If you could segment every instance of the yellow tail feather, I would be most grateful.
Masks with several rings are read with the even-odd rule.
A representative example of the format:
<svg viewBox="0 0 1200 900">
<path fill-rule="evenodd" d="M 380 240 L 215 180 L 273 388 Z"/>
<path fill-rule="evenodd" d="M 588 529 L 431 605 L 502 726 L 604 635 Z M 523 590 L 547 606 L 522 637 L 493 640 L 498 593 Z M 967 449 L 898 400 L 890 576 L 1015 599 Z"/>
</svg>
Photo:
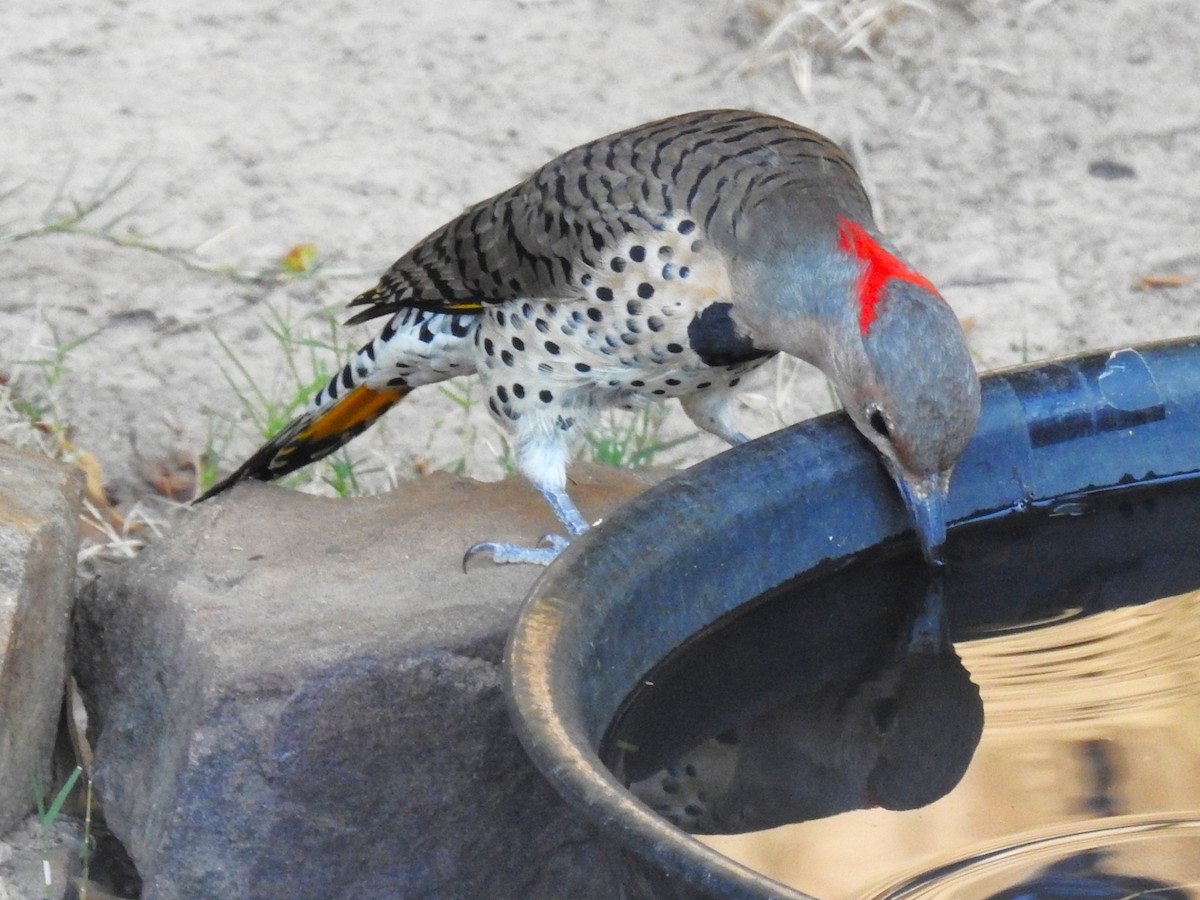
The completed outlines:
<svg viewBox="0 0 1200 900">
<path fill-rule="evenodd" d="M 202 501 L 245 479 L 267 481 L 280 477 L 305 466 L 331 453 L 362 432 L 393 405 L 405 397 L 412 390 L 405 386 L 376 389 L 360 384 L 324 409 L 297 418 L 260 448 L 237 470 L 203 494 L 196 502 Z"/>
<path fill-rule="evenodd" d="M 406 387 L 389 388 L 381 390 L 370 388 L 361 383 L 336 401 L 332 406 L 317 414 L 317 419 L 292 439 L 298 443 L 322 441 L 361 425 L 365 427 L 402 398 L 411 390 Z"/>
</svg>

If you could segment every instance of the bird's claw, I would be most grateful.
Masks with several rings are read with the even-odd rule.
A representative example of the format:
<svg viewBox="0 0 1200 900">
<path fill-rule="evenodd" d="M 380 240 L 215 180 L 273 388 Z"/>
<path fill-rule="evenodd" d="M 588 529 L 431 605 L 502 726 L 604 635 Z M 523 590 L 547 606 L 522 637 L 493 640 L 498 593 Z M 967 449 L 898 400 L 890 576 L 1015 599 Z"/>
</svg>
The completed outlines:
<svg viewBox="0 0 1200 900">
<path fill-rule="evenodd" d="M 462 562 L 463 571 L 467 573 L 470 563 L 486 555 L 490 555 L 492 564 L 517 564 L 548 565 L 570 544 L 570 539 L 556 533 L 549 533 L 542 536 L 536 547 L 528 547 L 501 542 L 487 541 L 476 543 L 467 549 Z"/>
</svg>

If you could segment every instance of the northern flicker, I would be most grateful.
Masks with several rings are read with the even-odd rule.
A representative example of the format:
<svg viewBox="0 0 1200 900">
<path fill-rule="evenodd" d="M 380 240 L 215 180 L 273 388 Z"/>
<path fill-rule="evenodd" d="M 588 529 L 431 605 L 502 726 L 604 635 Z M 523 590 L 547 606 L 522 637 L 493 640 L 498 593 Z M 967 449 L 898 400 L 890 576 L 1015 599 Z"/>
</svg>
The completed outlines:
<svg viewBox="0 0 1200 900">
<path fill-rule="evenodd" d="M 952 467 L 973 432 L 979 409 L 979 385 L 958 320 L 931 283 L 903 262 L 874 224 L 870 204 L 850 159 L 837 145 L 812 130 L 775 117 L 747 111 L 721 110 L 684 114 L 619 132 L 567 151 L 510 189 L 475 205 L 416 244 L 350 305 L 363 307 L 348 323 L 383 318 L 386 324 L 311 401 L 310 407 L 204 498 L 247 478 L 270 480 L 306 465 L 344 445 L 415 388 L 477 371 L 483 383 L 490 413 L 512 437 L 518 469 L 548 502 L 567 535 L 548 535 L 537 548 L 479 542 L 466 555 L 490 554 L 496 563 L 547 563 L 589 526 L 566 492 L 566 470 L 573 445 L 605 407 L 635 408 L 674 397 L 697 425 L 735 445 L 745 440 L 732 419 L 731 393 L 744 375 L 780 352 L 808 361 L 824 371 L 858 430 L 877 449 L 905 499 L 927 560 L 938 562 L 945 531 L 944 502 Z"/>
<path fill-rule="evenodd" d="M 959 783 L 972 759 L 983 731 L 984 713 L 980 692 L 949 641 L 940 577 L 932 582 L 913 615 L 888 643 L 857 648 L 870 668 L 829 678 L 831 668 L 816 667 L 805 691 L 759 712 L 747 713 L 729 728 L 689 749 L 664 769 L 628 784 L 634 795 L 671 822 L 693 833 L 732 834 L 760 830 L 872 807 L 900 810 L 916 809 L 940 799 Z M 830 641 L 830 652 L 845 656 L 845 648 Z M 711 697 L 696 703 L 711 711 Z"/>
</svg>

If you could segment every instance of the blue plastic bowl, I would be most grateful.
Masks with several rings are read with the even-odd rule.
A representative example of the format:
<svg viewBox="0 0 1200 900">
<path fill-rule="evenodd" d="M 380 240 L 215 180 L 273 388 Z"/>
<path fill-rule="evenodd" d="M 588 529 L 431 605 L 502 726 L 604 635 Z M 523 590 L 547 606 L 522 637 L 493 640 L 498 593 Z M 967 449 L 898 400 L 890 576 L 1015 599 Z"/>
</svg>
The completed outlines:
<svg viewBox="0 0 1200 900">
<path fill-rule="evenodd" d="M 899 495 L 875 455 L 840 412 L 803 423 L 723 453 L 642 494 L 573 544 L 534 586 L 510 637 L 507 653 L 508 698 L 519 736 L 534 762 L 567 801 L 617 845 L 626 896 L 755 900 L 805 897 L 724 857 L 661 819 L 634 799 L 602 764 L 596 749 L 622 703 L 646 671 L 680 644 L 749 599 L 823 562 L 863 551 L 910 530 Z M 982 417 L 976 434 L 957 467 L 949 500 L 949 519 L 958 523 L 1024 504 L 1098 488 L 1140 483 L 1200 471 L 1200 337 L 1080 355 L 997 372 L 984 378 Z"/>
</svg>

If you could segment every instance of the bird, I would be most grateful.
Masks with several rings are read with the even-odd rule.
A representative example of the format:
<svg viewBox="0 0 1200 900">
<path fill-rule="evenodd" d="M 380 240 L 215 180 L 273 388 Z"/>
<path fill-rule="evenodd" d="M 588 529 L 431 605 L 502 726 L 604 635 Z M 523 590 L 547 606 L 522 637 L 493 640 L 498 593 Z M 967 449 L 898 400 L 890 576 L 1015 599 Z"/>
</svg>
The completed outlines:
<svg viewBox="0 0 1200 900">
<path fill-rule="evenodd" d="M 979 418 L 980 386 L 960 322 L 933 284 L 909 265 L 875 224 L 870 201 L 851 159 L 835 142 L 808 128 L 765 113 L 719 108 L 686 113 L 620 131 L 567 150 L 518 184 L 467 209 L 417 243 L 384 272 L 376 285 L 352 299 L 348 325 L 383 319 L 382 327 L 313 398 L 303 413 L 197 500 L 205 500 L 246 479 L 271 480 L 303 467 L 346 444 L 417 387 L 478 372 L 492 416 L 510 436 L 518 471 L 544 498 L 565 532 L 549 534 L 533 547 L 486 539 L 471 546 L 463 559 L 546 565 L 591 526 L 568 495 L 566 473 L 573 447 L 605 408 L 635 409 L 675 397 L 696 426 L 734 445 L 747 441 L 734 420 L 733 391 L 747 374 L 780 353 L 814 364 L 828 378 L 846 413 L 898 485 L 927 562 L 941 566 L 948 479 Z"/>
<path fill-rule="evenodd" d="M 688 748 L 657 772 L 626 780 L 631 793 L 661 816 L 690 833 L 739 834 L 869 808 L 904 810 L 921 808 L 948 794 L 963 778 L 979 744 L 984 724 L 984 709 L 979 691 L 949 638 L 941 574 L 933 574 L 911 613 L 893 632 L 873 639 L 855 630 L 861 664 L 846 672 L 831 663 L 812 665 L 800 691 L 757 709 L 762 684 L 781 685 L 740 671 L 724 681 L 760 685 L 758 693 L 739 696 L 740 704 L 714 703 L 711 696 L 694 698 L 696 710 L 687 721 L 701 721 L 715 710 L 736 709 L 736 719 L 719 733 Z M 703 654 L 706 664 L 734 657 L 728 649 L 705 653 L 693 647 L 694 660 Z M 828 640 L 822 646 L 846 659 L 844 641 Z M 623 747 L 614 767 L 620 776 L 628 765 L 629 751 Z M 687 664 L 663 676 L 679 678 Z M 846 629 L 854 615 L 832 627 Z M 734 645 L 744 650 L 745 638 L 733 638 Z M 642 722 L 664 720 L 642 713 Z M 743 669 L 755 670 L 742 653 Z M 707 640 L 721 641 L 721 628 Z M 664 683 L 654 677 L 655 688 L 661 691 Z"/>
</svg>

